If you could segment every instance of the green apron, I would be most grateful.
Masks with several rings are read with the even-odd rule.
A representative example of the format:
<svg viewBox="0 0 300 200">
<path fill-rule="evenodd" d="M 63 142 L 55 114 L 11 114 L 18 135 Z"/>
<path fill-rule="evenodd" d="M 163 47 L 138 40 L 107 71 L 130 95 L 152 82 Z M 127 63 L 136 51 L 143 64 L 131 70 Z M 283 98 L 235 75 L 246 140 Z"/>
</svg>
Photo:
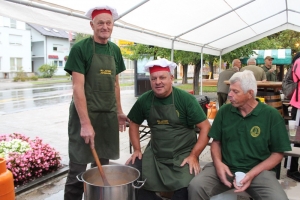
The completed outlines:
<svg viewBox="0 0 300 200">
<path fill-rule="evenodd" d="M 94 52 L 91 65 L 88 71 L 85 75 L 85 82 L 84 86 L 88 112 L 90 120 L 95 132 L 95 148 L 99 157 L 99 158 L 114 159 L 119 159 L 119 135 L 116 103 L 115 90 L 115 84 L 116 68 L 114 58 L 114 56 L 110 56 L 113 52 L 108 44 L 110 55 L 96 54 L 95 51 L 95 42 L 93 42 L 93 52 Z M 75 163 L 86 164 L 94 161 L 89 144 L 86 144 L 80 134 L 81 127 L 79 117 L 74 104 L 73 99 L 70 105 L 69 132 L 69 156 L 71 161 Z"/>
<path fill-rule="evenodd" d="M 180 165 L 185 158 L 188 157 L 192 149 L 196 143 L 197 138 L 194 129 L 189 129 L 181 124 L 174 103 L 174 97 L 172 92 L 172 97 L 173 103 L 169 105 L 158 106 L 154 106 L 153 102 L 156 98 L 152 100 L 152 104 L 149 115 L 148 124 L 151 130 L 151 139 L 144 152 L 142 162 L 142 175 L 143 179 L 147 179 L 143 188 L 153 191 L 174 191 L 184 187 L 187 187 L 194 175 L 189 173 L 189 165 L 187 164 L 182 167 Z"/>
</svg>

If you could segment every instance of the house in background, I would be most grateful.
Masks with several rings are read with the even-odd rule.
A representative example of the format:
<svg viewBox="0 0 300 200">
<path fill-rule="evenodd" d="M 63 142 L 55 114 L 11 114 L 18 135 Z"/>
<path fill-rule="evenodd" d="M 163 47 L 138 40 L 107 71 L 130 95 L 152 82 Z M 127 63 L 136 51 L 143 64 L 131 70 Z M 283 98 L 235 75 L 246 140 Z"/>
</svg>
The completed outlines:
<svg viewBox="0 0 300 200">
<path fill-rule="evenodd" d="M 0 16 L 0 78 L 13 78 L 20 69 L 27 73 L 32 73 L 31 62 L 31 40 L 30 36 L 31 34 L 29 30 L 26 30 L 26 23 L 12 19 Z"/>
<path fill-rule="evenodd" d="M 32 71 L 35 73 L 40 75 L 38 68 L 44 64 L 57 65 L 57 71 L 54 75 L 65 75 L 66 73 L 64 70 L 64 68 L 66 61 L 65 57 L 69 55 L 70 49 L 73 44 L 75 37 L 75 33 L 70 32 L 63 30 L 46 27 L 41 26 L 33 24 L 27 24 L 27 30 L 30 30 L 31 34 L 31 41 L 32 63 Z"/>
</svg>

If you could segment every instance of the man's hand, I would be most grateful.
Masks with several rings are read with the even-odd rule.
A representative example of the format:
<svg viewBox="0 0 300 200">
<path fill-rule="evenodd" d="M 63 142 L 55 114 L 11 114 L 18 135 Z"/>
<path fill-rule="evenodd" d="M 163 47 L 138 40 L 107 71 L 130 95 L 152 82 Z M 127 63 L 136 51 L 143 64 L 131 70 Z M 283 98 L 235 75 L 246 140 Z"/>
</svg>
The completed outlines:
<svg viewBox="0 0 300 200">
<path fill-rule="evenodd" d="M 129 118 L 127 118 L 127 116 L 123 113 L 121 113 L 117 115 L 118 117 L 119 127 L 119 131 L 121 132 L 126 131 L 126 121 L 129 122 L 130 122 Z"/>
<path fill-rule="evenodd" d="M 136 158 L 141 159 L 142 159 L 142 154 L 140 150 L 135 150 L 131 156 L 126 162 L 125 164 L 128 165 L 131 161 L 131 164 L 134 164 Z"/>
<path fill-rule="evenodd" d="M 272 73 L 274 70 L 273 68 L 269 69 L 268 71 Z"/>
<path fill-rule="evenodd" d="M 227 176 L 226 175 L 233 177 L 233 175 L 228 167 L 228 166 L 221 162 L 220 163 L 219 162 L 217 166 L 215 163 L 215 169 L 216 167 L 217 174 L 221 182 L 225 185 L 230 188 L 232 187 L 232 183 L 227 180 Z"/>
<path fill-rule="evenodd" d="M 240 182 L 242 185 L 243 186 L 237 186 L 236 181 L 236 179 L 234 179 L 233 184 L 236 189 L 234 192 L 242 192 L 246 190 L 250 185 L 254 177 L 253 177 L 249 174 L 247 173 L 245 176 Z"/>
<path fill-rule="evenodd" d="M 80 135 L 84 140 L 86 144 L 90 144 L 90 146 L 93 150 L 94 146 L 94 139 L 95 133 L 93 128 L 91 124 L 86 124 L 88 125 L 81 125 L 81 130 Z"/>
<path fill-rule="evenodd" d="M 193 174 L 194 172 L 195 176 L 200 173 L 201 170 L 198 158 L 194 155 L 189 155 L 188 157 L 184 159 L 180 166 L 182 167 L 186 164 L 190 165 L 189 166 L 190 175 L 191 174 Z"/>
</svg>

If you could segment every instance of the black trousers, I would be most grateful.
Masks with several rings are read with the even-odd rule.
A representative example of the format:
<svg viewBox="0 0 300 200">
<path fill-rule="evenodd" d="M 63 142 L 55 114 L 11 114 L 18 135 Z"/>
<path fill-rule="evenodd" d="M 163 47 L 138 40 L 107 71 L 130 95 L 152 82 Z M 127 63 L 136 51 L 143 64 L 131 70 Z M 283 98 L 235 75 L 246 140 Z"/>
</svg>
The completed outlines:
<svg viewBox="0 0 300 200">
<path fill-rule="evenodd" d="M 69 170 L 65 186 L 64 195 L 64 200 L 82 200 L 82 196 L 84 191 L 83 187 L 83 183 L 77 180 L 76 176 L 86 171 L 87 164 L 80 164 L 74 163 L 70 161 L 69 164 Z M 106 159 L 100 158 L 100 162 L 102 165 L 106 165 L 109 164 L 109 159 Z M 91 167 L 95 167 L 96 165 L 97 164 L 93 163 L 92 162 Z"/>
<path fill-rule="evenodd" d="M 136 190 L 136 192 L 137 200 L 162 200 L 162 198 L 156 195 L 156 192 L 143 189 L 143 188 Z M 187 187 L 183 188 L 182 188 L 175 191 L 171 199 L 172 200 L 188 200 L 188 194 Z M 142 160 L 141 160 L 137 158 L 135 161 L 134 165 L 130 163 L 129 166 L 131 166 L 139 170 L 140 174 L 141 174 L 139 180 L 142 180 Z M 159 191 L 157 192 L 161 192 L 163 191 Z"/>
</svg>

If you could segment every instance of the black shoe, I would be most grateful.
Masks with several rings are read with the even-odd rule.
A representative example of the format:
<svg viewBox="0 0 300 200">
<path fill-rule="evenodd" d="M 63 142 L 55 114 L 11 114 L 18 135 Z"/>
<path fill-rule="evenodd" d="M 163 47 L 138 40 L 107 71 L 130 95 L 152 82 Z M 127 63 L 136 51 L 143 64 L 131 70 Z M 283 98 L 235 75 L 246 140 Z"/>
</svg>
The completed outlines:
<svg viewBox="0 0 300 200">
<path fill-rule="evenodd" d="M 288 177 L 296 181 L 300 182 L 300 172 L 296 171 L 292 172 L 291 173 L 288 169 L 287 173 L 287 177 Z"/>
</svg>

